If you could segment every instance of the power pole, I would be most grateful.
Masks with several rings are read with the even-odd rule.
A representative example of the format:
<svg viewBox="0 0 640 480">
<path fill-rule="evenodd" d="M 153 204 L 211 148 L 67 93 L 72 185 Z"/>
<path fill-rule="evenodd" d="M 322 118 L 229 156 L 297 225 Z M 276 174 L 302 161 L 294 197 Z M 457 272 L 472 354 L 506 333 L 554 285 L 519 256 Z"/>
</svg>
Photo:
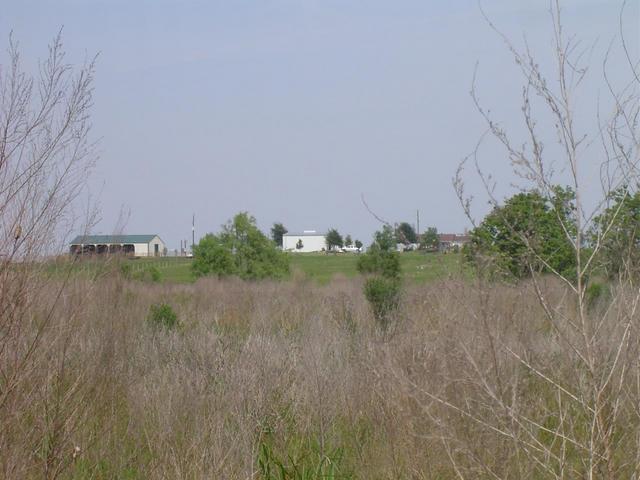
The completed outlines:
<svg viewBox="0 0 640 480">
<path fill-rule="evenodd" d="M 416 233 L 418 236 L 420 233 L 420 219 L 419 210 L 417 210 L 416 213 L 417 220 Z"/>
<path fill-rule="evenodd" d="M 192 219 L 192 242 L 191 251 L 193 255 L 195 243 L 195 214 L 194 212 Z"/>
</svg>

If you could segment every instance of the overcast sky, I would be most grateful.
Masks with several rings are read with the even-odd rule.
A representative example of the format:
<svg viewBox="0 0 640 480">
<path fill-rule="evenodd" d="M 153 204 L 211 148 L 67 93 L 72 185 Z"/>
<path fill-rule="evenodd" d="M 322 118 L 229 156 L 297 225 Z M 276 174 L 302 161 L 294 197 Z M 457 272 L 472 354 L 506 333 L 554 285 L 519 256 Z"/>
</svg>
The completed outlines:
<svg viewBox="0 0 640 480">
<path fill-rule="evenodd" d="M 519 104 L 522 80 L 502 41 L 483 20 L 476 0 L 228 0 L 224 1 L 112 0 L 0 0 L 0 36 L 5 40 L 12 29 L 27 60 L 46 56 L 46 45 L 63 25 L 68 61 L 78 63 L 99 51 L 93 114 L 94 138 L 100 138 L 100 158 L 89 185 L 100 195 L 102 218 L 94 233 L 111 233 L 122 206 L 131 211 L 126 233 L 159 233 L 171 250 L 190 237 L 191 215 L 196 212 L 196 236 L 215 230 L 238 211 L 249 211 L 266 232 L 274 221 L 283 222 L 290 231 L 336 228 L 368 243 L 379 224 L 362 206 L 361 194 L 379 215 L 391 221 L 415 221 L 415 211 L 420 209 L 421 229 L 434 225 L 442 232 L 458 232 L 469 226 L 450 184 L 458 162 L 472 150 L 485 128 L 469 96 L 473 71 L 478 61 L 478 91 L 484 105 L 517 136 L 521 124 Z M 591 56 L 592 74 L 577 100 L 580 127 L 591 136 L 597 129 L 593 114 L 597 105 L 611 105 L 602 82 L 602 55 L 618 32 L 620 3 L 616 0 L 573 0 L 564 2 L 566 30 L 581 39 L 584 46 L 596 45 Z M 525 36 L 542 64 L 551 66 L 552 43 L 547 0 L 485 0 L 485 12 L 519 46 Z M 503 152 L 489 142 L 481 152 L 484 167 L 507 187 L 514 180 Z M 638 50 L 639 0 L 630 0 L 625 15 L 625 29 L 635 54 Z M 615 48 L 609 75 L 621 85 L 630 77 Z M 585 152 L 586 173 L 596 164 L 600 151 Z M 478 194 L 475 206 L 479 216 L 486 211 L 486 201 Z M 469 174 L 469 191 L 477 190 L 478 181 Z M 0 63 L 7 61 L 3 49 Z"/>
</svg>

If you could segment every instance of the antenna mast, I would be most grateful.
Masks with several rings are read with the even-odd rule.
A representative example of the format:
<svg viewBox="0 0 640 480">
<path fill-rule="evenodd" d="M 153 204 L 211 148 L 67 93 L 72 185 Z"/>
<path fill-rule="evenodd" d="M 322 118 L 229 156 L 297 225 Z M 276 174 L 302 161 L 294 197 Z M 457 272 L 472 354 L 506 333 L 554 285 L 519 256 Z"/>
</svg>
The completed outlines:
<svg viewBox="0 0 640 480">
<path fill-rule="evenodd" d="M 193 254 L 195 243 L 195 213 L 193 213 L 192 220 L 192 243 L 191 250 L 192 254 Z"/>
</svg>

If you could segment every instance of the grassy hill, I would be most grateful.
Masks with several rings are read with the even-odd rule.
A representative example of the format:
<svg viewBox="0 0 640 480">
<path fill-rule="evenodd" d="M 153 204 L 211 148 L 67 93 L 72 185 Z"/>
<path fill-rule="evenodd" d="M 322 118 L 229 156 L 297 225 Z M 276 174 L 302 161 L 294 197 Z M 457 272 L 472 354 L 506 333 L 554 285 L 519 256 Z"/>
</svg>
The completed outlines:
<svg viewBox="0 0 640 480">
<path fill-rule="evenodd" d="M 292 274 L 300 272 L 322 284 L 326 284 L 336 275 L 351 277 L 358 276 L 357 265 L 358 256 L 353 254 L 338 254 L 334 255 L 318 254 L 290 254 L 290 262 Z M 401 254 L 401 265 L 404 278 L 419 283 L 444 278 L 451 274 L 458 273 L 464 268 L 461 255 L 455 254 L 409 252 Z M 186 283 L 195 281 L 190 268 L 191 260 L 182 258 L 165 258 L 163 259 L 143 259 L 132 261 L 134 268 L 143 268 L 150 265 L 155 266 L 160 272 L 162 281 L 173 283 Z"/>
</svg>

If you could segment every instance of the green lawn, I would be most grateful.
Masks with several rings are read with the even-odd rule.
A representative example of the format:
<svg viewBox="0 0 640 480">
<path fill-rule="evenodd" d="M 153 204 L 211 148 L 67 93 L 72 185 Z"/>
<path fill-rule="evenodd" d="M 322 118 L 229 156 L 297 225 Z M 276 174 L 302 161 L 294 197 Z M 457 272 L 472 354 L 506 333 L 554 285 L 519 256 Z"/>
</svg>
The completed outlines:
<svg viewBox="0 0 640 480">
<path fill-rule="evenodd" d="M 462 256 L 457 254 L 423 253 L 419 252 L 401 253 L 401 266 L 404 278 L 419 283 L 445 278 L 449 275 L 461 272 L 463 268 Z M 339 274 L 349 277 L 358 276 L 357 267 L 358 254 L 290 254 L 291 272 L 302 272 L 308 277 L 322 283 L 328 283 L 334 275 Z M 178 258 L 180 259 L 141 259 L 133 262 L 141 267 L 145 265 L 155 265 L 161 273 L 162 281 L 177 283 L 187 283 L 195 280 L 191 273 L 190 267 L 191 259 Z"/>
<path fill-rule="evenodd" d="M 400 254 L 402 274 L 404 278 L 420 283 L 437 279 L 444 278 L 448 275 L 459 271 L 462 267 L 461 255 L 450 254 L 410 252 Z M 304 272 L 307 276 L 316 280 L 321 283 L 327 283 L 336 273 L 349 277 L 357 276 L 357 265 L 358 255 L 352 254 L 339 254 L 335 255 L 317 254 L 291 254 L 291 269 Z"/>
<path fill-rule="evenodd" d="M 298 271 L 321 284 L 326 284 L 336 275 L 342 275 L 346 277 L 354 277 L 358 275 L 357 268 L 358 254 L 327 254 L 289 254 L 291 270 L 294 276 Z M 400 254 L 402 274 L 405 279 L 419 283 L 445 278 L 452 274 L 458 274 L 464 270 L 461 254 L 424 253 L 420 252 L 408 252 Z M 160 281 L 171 283 L 189 283 L 195 281 L 191 271 L 192 260 L 184 257 L 175 258 L 166 257 L 162 258 L 144 258 L 125 260 L 123 264 L 130 272 L 133 278 L 151 278 L 149 273 L 153 268 L 159 272 Z M 95 259 L 76 262 L 71 268 L 80 274 L 94 275 L 109 265 L 103 261 Z M 60 265 L 51 265 L 51 272 L 61 273 L 67 270 Z"/>
</svg>

